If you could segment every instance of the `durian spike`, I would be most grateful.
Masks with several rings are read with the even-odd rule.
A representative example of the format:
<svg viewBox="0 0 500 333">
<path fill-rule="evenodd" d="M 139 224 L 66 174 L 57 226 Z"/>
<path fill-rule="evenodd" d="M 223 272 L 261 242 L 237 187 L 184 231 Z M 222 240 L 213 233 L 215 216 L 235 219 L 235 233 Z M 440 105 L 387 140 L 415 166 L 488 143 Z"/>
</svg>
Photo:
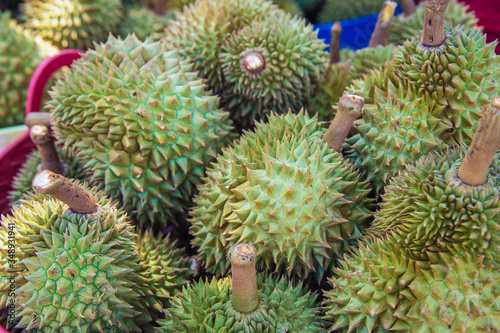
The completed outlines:
<svg viewBox="0 0 500 333">
<path fill-rule="evenodd" d="M 32 180 L 32 186 L 35 191 L 39 193 L 48 195 L 63 202 L 68 205 L 73 212 L 79 214 L 92 214 L 97 212 L 99 207 L 95 202 L 94 196 L 89 192 L 80 186 L 73 183 L 65 177 L 48 170 L 45 170 L 37 173 Z"/>
<path fill-rule="evenodd" d="M 47 126 L 41 125 L 34 125 L 30 130 L 30 135 L 31 139 L 35 144 L 40 154 L 41 160 L 42 170 L 49 170 L 55 173 L 60 174 L 64 174 L 64 168 L 60 160 L 57 152 L 55 146 L 53 139 L 51 135 L 50 130 Z"/>
<path fill-rule="evenodd" d="M 424 26 L 422 38 L 422 45 L 429 47 L 435 47 L 441 45 L 445 40 L 444 28 L 445 24 L 445 18 L 446 10 L 450 0 L 426 0 Z"/>
<path fill-rule="evenodd" d="M 458 171 L 458 177 L 465 183 L 471 185 L 481 185 L 486 181 L 488 170 L 493 159 L 500 147 L 500 97 L 496 97 L 491 100 L 491 105 L 485 109 L 484 115 L 480 122 L 473 140 L 461 165 Z"/>
<path fill-rule="evenodd" d="M 161 16 L 165 16 L 166 12 L 166 6 L 168 1 L 166 0 L 157 0 L 153 11 L 156 15 Z"/>
<path fill-rule="evenodd" d="M 403 13 L 404 17 L 408 17 L 413 15 L 416 11 L 416 7 L 417 7 L 414 0 L 402 0 L 400 1 L 403 8 Z"/>
<path fill-rule="evenodd" d="M 343 94 L 338 103 L 338 109 L 334 119 L 324 136 L 323 140 L 327 143 L 329 147 L 337 151 L 340 151 L 343 143 L 352 126 L 353 122 L 361 115 L 364 103 L 364 98 L 356 95 Z"/>
<path fill-rule="evenodd" d="M 371 37 L 368 48 L 376 47 L 382 45 L 386 45 L 387 41 L 388 32 L 389 30 L 390 24 L 394 16 L 394 12 L 396 8 L 397 3 L 393 1 L 385 1 L 379 14 L 375 29 Z"/>
<path fill-rule="evenodd" d="M 46 126 L 50 128 L 51 124 L 51 116 L 49 112 L 32 112 L 27 115 L 26 114 L 25 120 L 24 122 L 26 126 L 30 127 L 30 128 L 36 125 L 42 125 Z"/>
<path fill-rule="evenodd" d="M 259 298 L 257 285 L 255 263 L 256 265 L 256 251 L 255 247 L 249 244 L 234 244 L 229 250 L 229 259 L 231 263 L 232 275 L 232 302 L 235 309 L 241 312 L 246 313 L 253 311 L 259 306 Z"/>
<path fill-rule="evenodd" d="M 331 32 L 330 55 L 330 64 L 338 63 L 340 60 L 340 39 L 342 31 L 342 28 L 340 22 L 335 22 L 332 27 Z"/>
</svg>

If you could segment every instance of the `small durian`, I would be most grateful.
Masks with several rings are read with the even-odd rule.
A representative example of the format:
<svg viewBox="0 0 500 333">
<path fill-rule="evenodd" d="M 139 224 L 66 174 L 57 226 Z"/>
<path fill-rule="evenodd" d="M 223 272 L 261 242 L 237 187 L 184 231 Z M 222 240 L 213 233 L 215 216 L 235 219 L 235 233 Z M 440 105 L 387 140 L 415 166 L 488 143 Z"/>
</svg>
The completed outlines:
<svg viewBox="0 0 500 333">
<path fill-rule="evenodd" d="M 259 253 L 257 266 L 302 278 L 315 277 L 317 281 L 321 281 L 328 269 L 362 232 L 370 215 L 371 200 L 367 198 L 368 184 L 360 180 L 360 175 L 346 159 L 338 152 L 353 121 L 361 113 L 362 101 L 356 96 L 345 95 L 342 99 L 336 117 L 327 132 L 324 123 L 302 111 L 297 114 L 289 113 L 284 115 L 270 114 L 267 122 L 257 122 L 255 131 L 246 133 L 229 148 L 225 149 L 207 171 L 207 176 L 194 199 L 196 206 L 191 210 L 192 222 L 190 232 L 194 237 L 192 244 L 199 249 L 199 258 L 206 263 L 208 270 L 221 277 L 229 270 L 229 262 L 220 254 L 237 242 L 253 242 Z"/>
<path fill-rule="evenodd" d="M 12 18 L 9 12 L 0 13 L 0 123 L 0 127 L 12 126 L 22 124 L 25 114 L 25 106 L 28 86 L 32 75 L 39 63 L 45 58 L 56 54 L 57 50 L 50 44 L 42 41 L 40 37 L 36 37 L 21 26 Z"/>
<path fill-rule="evenodd" d="M 127 38 L 127 35 L 135 33 L 138 39 L 144 40 L 151 36 L 155 40 L 159 39 L 163 33 L 164 29 L 167 27 L 172 16 L 165 16 L 159 15 L 146 8 L 131 8 L 127 13 L 119 28 L 118 35 L 123 38 Z"/>
<path fill-rule="evenodd" d="M 62 49 L 67 48 L 86 50 L 93 47 L 93 42 L 99 43 L 105 41 L 108 37 L 108 33 L 117 33 L 123 16 L 121 0 L 26 0 L 22 7 L 26 28 L 30 29 L 47 41 Z"/>
<path fill-rule="evenodd" d="M 228 256 L 232 266 L 232 276 L 218 280 L 214 278 L 210 281 L 200 281 L 187 286 L 171 300 L 172 306 L 166 309 L 166 319 L 159 321 L 158 333 L 177 333 L 182 332 L 189 333 L 196 332 L 200 333 L 217 332 L 255 332 L 264 333 L 287 332 L 307 333 L 324 332 L 324 322 L 321 318 L 320 311 L 317 301 L 317 295 L 306 290 L 301 283 L 293 284 L 284 277 L 280 278 L 261 274 L 257 277 L 255 266 L 257 251 L 251 244 L 236 244 L 230 248 Z"/>
<path fill-rule="evenodd" d="M 14 320 L 18 323 L 16 327 L 47 332 L 107 332 L 116 330 L 122 332 L 141 332 L 141 328 L 152 320 L 147 305 L 151 278 L 146 276 L 135 246 L 136 236 L 125 212 L 121 211 L 101 192 L 90 190 L 46 169 L 33 177 L 33 187 L 36 193 L 26 195 L 21 204 L 13 207 L 12 215 L 2 216 L 0 230 L 0 253 L 10 261 L 0 268 L 1 294 L 6 296 L 10 287 L 9 278 L 14 271 L 16 283 Z M 16 244 L 13 253 L 9 254 L 7 245 L 14 239 Z M 2 296 L 1 309 L 10 298 Z"/>
<path fill-rule="evenodd" d="M 318 23 L 324 23 L 344 20 L 378 12 L 385 0 L 326 0 L 319 11 L 318 19 Z"/>
<path fill-rule="evenodd" d="M 219 149 L 229 141 L 229 132 L 232 128 L 228 113 L 218 108 L 219 99 L 207 92 L 202 81 L 192 70 L 192 65 L 180 60 L 175 51 L 167 51 L 164 44 L 147 39 L 144 43 L 132 35 L 123 40 L 110 36 L 108 41 L 85 53 L 56 84 L 50 94 L 53 99 L 45 106 L 52 114 L 56 137 L 63 142 L 65 149 L 74 149 L 77 156 L 92 173 L 90 181 L 100 184 L 108 196 L 115 200 L 140 224 L 176 222 L 171 215 L 176 212 L 181 212 L 190 205 L 190 197 L 204 173 L 205 167 L 216 155 Z"/>
<path fill-rule="evenodd" d="M 322 66 L 327 62 L 326 44 L 317 37 L 318 32 L 313 30 L 313 26 L 306 23 L 304 19 L 291 16 L 282 11 L 277 11 L 267 19 L 248 25 L 232 36 L 223 45 L 220 57 L 223 71 L 225 86 L 221 99 L 223 104 L 232 114 L 234 121 L 244 128 L 248 128 L 255 120 L 259 120 L 266 112 L 275 111 L 287 111 L 298 112 L 309 99 L 313 93 L 320 79 Z"/>
</svg>

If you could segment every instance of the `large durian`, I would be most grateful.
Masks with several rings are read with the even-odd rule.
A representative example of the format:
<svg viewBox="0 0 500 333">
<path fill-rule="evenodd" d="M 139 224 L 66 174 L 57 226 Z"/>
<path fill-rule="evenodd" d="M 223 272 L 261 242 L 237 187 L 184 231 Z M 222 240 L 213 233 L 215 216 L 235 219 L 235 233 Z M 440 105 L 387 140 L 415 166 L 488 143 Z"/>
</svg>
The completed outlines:
<svg viewBox="0 0 500 333">
<path fill-rule="evenodd" d="M 192 66 L 180 60 L 175 51 L 166 52 L 165 45 L 147 39 L 144 43 L 132 35 L 123 40 L 110 36 L 109 40 L 84 54 L 81 59 L 73 64 L 69 72 L 55 85 L 51 94 L 53 99 L 47 105 L 53 116 L 56 135 L 64 144 L 66 149 L 75 149 L 77 156 L 93 174 L 91 180 L 101 184 L 108 195 L 117 201 L 135 219 L 141 223 L 166 223 L 174 212 L 180 212 L 190 204 L 188 200 L 204 173 L 205 166 L 228 140 L 228 133 L 231 128 L 227 112 L 218 109 L 218 98 L 209 94 L 202 82 L 192 70 Z"/>
<path fill-rule="evenodd" d="M 317 295 L 306 290 L 301 283 L 294 285 L 284 277 L 267 276 L 262 274 L 257 277 L 255 269 L 255 259 L 256 251 L 253 246 L 246 244 L 237 244 L 230 249 L 230 259 L 232 263 L 232 276 L 218 280 L 214 278 L 210 281 L 200 281 L 187 286 L 182 291 L 172 298 L 172 306 L 166 309 L 166 319 L 161 321 L 157 332 L 161 333 L 196 332 L 202 333 L 215 332 L 259 332 L 263 333 L 286 332 L 308 333 L 322 332 L 325 324 L 319 315 L 320 309 L 317 304 Z"/>
<path fill-rule="evenodd" d="M 194 236 L 193 245 L 199 248 L 199 258 L 206 262 L 206 267 L 220 277 L 229 269 L 229 262 L 220 253 L 237 242 L 253 242 L 259 252 L 257 266 L 305 278 L 315 275 L 321 281 L 326 271 L 360 234 L 368 217 L 370 201 L 367 197 L 368 184 L 360 180 L 360 174 L 338 153 L 327 145 L 322 139 L 326 130 L 324 124 L 302 112 L 296 115 L 289 113 L 285 115 L 270 114 L 267 123 L 257 122 L 255 131 L 246 133 L 228 149 L 223 150 L 213 165 L 207 171 L 207 175 L 194 200 L 196 205 L 191 212 L 192 217 L 190 233 Z M 360 105 L 351 105 L 355 111 Z"/>
<path fill-rule="evenodd" d="M 50 44 L 42 41 L 40 37 L 35 37 L 12 19 L 9 12 L 0 13 L 0 108 L 0 127 L 10 126 L 21 124 L 24 118 L 27 89 L 32 75 L 36 67 L 45 58 L 53 55 L 58 51 Z"/>
<path fill-rule="evenodd" d="M 118 34 L 123 38 L 125 38 L 130 34 L 135 33 L 138 39 L 143 40 L 151 36 L 155 40 L 160 38 L 163 33 L 164 29 L 168 26 L 168 22 L 173 18 L 171 15 L 167 16 L 158 15 L 152 11 L 146 8 L 133 8 L 128 11 L 127 12 L 125 17 L 120 26 Z"/>
<path fill-rule="evenodd" d="M 2 217 L 0 231 L 0 252 L 4 258 L 10 258 L 8 265 L 3 265 L 0 269 L 1 308 L 5 307 L 12 297 L 8 292 L 10 285 L 10 277 L 14 272 L 17 285 L 15 292 L 15 319 L 19 328 L 49 332 L 107 332 L 115 330 L 122 332 L 141 332 L 141 328 L 152 320 L 146 305 L 151 277 L 147 276 L 136 249 L 136 237 L 125 213 L 121 211 L 101 192 L 88 192 L 85 185 L 81 187 L 65 178 L 49 171 L 42 171 L 35 176 L 33 183 L 35 190 L 46 194 L 27 194 L 21 204 L 12 208 L 12 215 Z M 16 241 L 14 253 L 9 253 L 7 245 L 12 238 Z M 63 199 L 65 203 L 55 198 Z"/>
<path fill-rule="evenodd" d="M 319 12 L 318 19 L 318 23 L 324 23 L 348 19 L 378 12 L 385 0 L 325 0 L 325 1 Z"/>
<path fill-rule="evenodd" d="M 99 43 L 105 41 L 110 33 L 117 33 L 123 16 L 121 0 L 26 0 L 22 8 L 23 14 L 26 21 L 25 26 L 29 29 L 33 30 L 36 34 L 60 48 L 72 48 L 85 50 L 93 46 L 93 42 Z"/>
</svg>

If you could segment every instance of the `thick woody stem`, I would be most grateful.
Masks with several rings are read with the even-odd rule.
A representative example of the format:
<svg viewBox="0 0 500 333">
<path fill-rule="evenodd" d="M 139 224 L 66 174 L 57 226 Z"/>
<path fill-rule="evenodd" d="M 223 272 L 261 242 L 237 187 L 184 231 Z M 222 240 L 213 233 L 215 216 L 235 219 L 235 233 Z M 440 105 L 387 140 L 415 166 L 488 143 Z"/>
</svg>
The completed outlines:
<svg viewBox="0 0 500 333">
<path fill-rule="evenodd" d="M 417 6 L 416 5 L 414 0 L 402 0 L 400 1 L 403 8 L 403 13 L 404 17 L 408 17 L 413 15 L 416 11 Z"/>
<path fill-rule="evenodd" d="M 334 119 L 324 136 L 323 140 L 327 143 L 329 147 L 337 151 L 340 151 L 343 143 L 352 126 L 353 122 L 361 115 L 364 103 L 363 97 L 345 94 L 340 99 L 338 103 L 338 109 Z"/>
<path fill-rule="evenodd" d="M 25 120 L 24 122 L 26 126 L 30 127 L 30 128 L 36 125 L 43 125 L 50 128 L 51 124 L 51 116 L 49 112 L 32 112 L 27 115 L 26 114 Z"/>
<path fill-rule="evenodd" d="M 231 263 L 232 275 L 232 302 L 235 309 L 241 312 L 246 313 L 253 311 L 259 306 L 259 298 L 257 286 L 255 263 L 256 261 L 256 249 L 252 245 L 246 244 L 234 244 L 229 251 L 229 258 Z"/>
<path fill-rule="evenodd" d="M 480 122 L 477 130 L 472 142 L 462 163 L 458 171 L 458 177 L 465 183 L 471 185 L 481 185 L 486 181 L 488 170 L 493 159 L 500 147 L 500 97 L 495 97 L 491 102 L 491 106 L 487 107 L 483 117 Z"/>
<path fill-rule="evenodd" d="M 52 136 L 51 136 L 49 128 L 43 125 L 36 125 L 30 128 L 30 136 L 32 140 L 36 145 L 41 157 L 42 170 L 49 170 L 55 173 L 59 174 L 63 174 L 64 170 L 63 166 L 59 158 Z"/>
<path fill-rule="evenodd" d="M 340 39 L 342 31 L 342 28 L 340 22 L 335 22 L 332 27 L 331 32 L 330 54 L 330 62 L 331 64 L 338 63 L 340 60 Z"/>
<path fill-rule="evenodd" d="M 58 174 L 56 174 L 48 170 L 45 170 L 37 173 L 32 180 L 32 186 L 35 191 L 39 193 L 49 195 L 67 204 L 74 213 L 81 214 L 92 214 L 97 212 L 99 207 L 95 202 L 95 200 L 92 194 L 83 188 L 73 183 L 68 179 Z"/>
<path fill-rule="evenodd" d="M 371 37 L 370 42 L 368 47 L 371 48 L 381 45 L 386 45 L 389 28 L 394 15 L 394 12 L 397 5 L 394 1 L 385 1 L 381 10 L 379 14 L 375 29 Z"/>
<path fill-rule="evenodd" d="M 153 12 L 157 15 L 160 16 L 165 16 L 166 12 L 166 6 L 168 1 L 166 0 L 158 0 L 155 5 L 154 8 Z"/>
<path fill-rule="evenodd" d="M 446 10 L 450 0 L 426 0 L 424 26 L 422 38 L 422 45 L 429 47 L 435 47 L 441 45 L 445 40 L 444 28 L 445 24 L 445 18 Z"/>
</svg>

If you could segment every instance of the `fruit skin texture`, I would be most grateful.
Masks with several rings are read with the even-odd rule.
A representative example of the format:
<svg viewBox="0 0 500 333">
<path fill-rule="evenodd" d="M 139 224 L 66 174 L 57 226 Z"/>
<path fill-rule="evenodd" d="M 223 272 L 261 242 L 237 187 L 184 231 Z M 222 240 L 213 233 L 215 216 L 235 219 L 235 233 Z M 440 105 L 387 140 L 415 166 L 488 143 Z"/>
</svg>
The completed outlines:
<svg viewBox="0 0 500 333">
<path fill-rule="evenodd" d="M 320 79 L 322 66 L 327 62 L 326 44 L 317 38 L 318 31 L 313 31 L 313 26 L 306 23 L 304 19 L 294 17 L 282 11 L 278 11 L 266 20 L 248 25 L 229 38 L 222 47 L 221 60 L 226 85 L 222 97 L 222 102 L 232 113 L 233 119 L 244 127 L 248 127 L 252 124 L 254 119 L 260 119 L 266 112 L 286 112 L 290 109 L 294 112 L 298 112 L 309 99 L 315 90 Z M 248 56 L 253 53 L 261 54 L 264 63 L 261 70 L 255 71 L 249 70 L 245 62 Z"/>
<path fill-rule="evenodd" d="M 26 27 L 34 32 L 45 40 L 51 42 L 59 48 L 71 48 L 84 50 L 93 47 L 93 42 L 104 42 L 107 38 L 109 33 L 116 33 L 123 17 L 121 1 L 117 0 L 27 0 L 22 8 L 26 21 Z"/>
<path fill-rule="evenodd" d="M 68 206 L 58 200 L 39 194 L 27 194 L 21 204 L 12 208 L 12 216 L 2 216 L 0 231 L 0 251 L 3 258 L 13 259 L 13 268 L 18 286 L 16 290 L 16 319 L 20 320 L 18 326 L 28 330 L 37 329 L 44 331 L 71 332 L 109 331 L 114 330 L 132 332 L 141 332 L 141 327 L 152 320 L 147 308 L 146 298 L 150 295 L 148 287 L 151 277 L 147 277 L 136 250 L 136 237 L 125 213 L 119 210 L 105 195 L 94 188 L 90 190 L 93 194 L 97 204 L 103 208 L 93 215 L 74 214 L 68 210 Z M 8 299 L 6 291 L 9 287 L 8 278 L 11 274 L 6 263 L 0 269 L 1 309 L 5 306 Z M 9 237 L 13 237 L 16 242 L 14 258 L 8 257 L 7 248 Z M 9 231 L 15 235 L 9 236 Z"/>
<path fill-rule="evenodd" d="M 28 85 L 32 75 L 37 65 L 45 58 L 55 54 L 58 51 L 51 45 L 34 36 L 13 20 L 8 12 L 0 13 L 0 90 L 2 91 L 0 95 L 0 127 L 12 126 L 22 124 L 25 114 L 25 105 Z"/>
<path fill-rule="evenodd" d="M 394 178 L 387 187 L 381 204 L 370 229 L 370 234 L 386 236 L 388 241 L 407 250 L 408 256 L 416 260 L 428 260 L 437 261 L 438 253 L 448 253 L 454 256 L 465 252 L 470 254 L 484 256 L 488 260 L 498 260 L 500 251 L 500 154 L 496 155 L 490 167 L 486 182 L 480 186 L 471 186 L 463 183 L 456 174 L 467 151 L 466 146 L 460 146 L 422 159 L 414 165 L 408 165 L 403 173 Z"/>
<path fill-rule="evenodd" d="M 295 0 L 273 0 L 273 3 L 277 4 L 284 11 L 293 15 L 296 15 L 300 17 L 304 17 L 304 13 L 300 7 Z"/>
<path fill-rule="evenodd" d="M 309 293 L 300 283 L 295 286 L 283 277 L 279 279 L 272 276 L 258 275 L 257 280 L 259 291 L 260 303 L 257 309 L 249 313 L 241 313 L 233 307 L 231 297 L 232 281 L 230 277 L 219 280 L 215 279 L 197 282 L 187 286 L 172 299 L 172 307 L 166 309 L 166 319 L 159 322 L 160 326 L 157 330 L 158 333 L 179 332 L 197 332 L 201 333 L 214 332 L 260 332 L 264 333 L 281 332 L 325 332 L 323 328 L 325 324 L 319 315 L 320 309 L 316 302 L 317 295 Z"/>
<path fill-rule="evenodd" d="M 323 305 L 326 313 L 325 319 L 332 322 L 331 330 L 337 329 L 341 332 L 472 332 L 493 332 L 500 326 L 500 290 L 497 282 L 500 278 L 500 272 L 498 267 L 485 260 L 484 256 L 468 253 L 453 255 L 444 252 L 436 254 L 437 262 L 415 261 L 408 258 L 404 250 L 382 238 L 361 244 L 355 255 L 351 256 L 341 263 L 342 267 L 335 270 L 337 277 L 329 281 L 332 290 L 325 292 L 326 299 Z"/>
<path fill-rule="evenodd" d="M 141 43 L 133 34 L 124 40 L 110 37 L 107 43 L 96 46 L 96 50 L 89 50 L 54 87 L 47 107 L 53 115 L 56 137 L 64 143 L 66 149 L 75 149 L 77 155 L 93 173 L 91 181 L 102 185 L 108 195 L 117 201 L 136 220 L 141 224 L 173 222 L 172 213 L 184 210 L 189 204 L 189 198 L 204 172 L 206 164 L 216 156 L 217 150 L 229 140 L 228 135 L 231 128 L 227 113 L 218 109 L 218 98 L 208 94 L 202 82 L 192 70 L 192 66 L 180 60 L 175 51 L 166 52 L 164 45 L 149 39 Z"/>
<path fill-rule="evenodd" d="M 285 115 L 270 114 L 268 123 L 257 122 L 255 131 L 246 133 L 228 149 L 223 150 L 216 162 L 207 171 L 207 176 L 194 199 L 196 206 L 191 210 L 192 222 L 190 233 L 194 236 L 193 245 L 199 248 L 199 258 L 205 262 L 208 270 L 222 277 L 229 268 L 229 260 L 222 255 L 235 243 L 252 243 L 257 249 L 257 266 L 304 278 L 314 276 L 321 281 L 326 271 L 360 234 L 370 213 L 371 201 L 367 198 L 368 184 L 360 180 L 360 174 L 338 153 L 327 146 L 322 139 L 326 129 L 324 124 L 302 112 L 296 115 L 289 112 Z"/>
<path fill-rule="evenodd" d="M 137 39 L 144 40 L 150 36 L 155 40 L 159 39 L 167 25 L 172 16 L 161 16 L 157 15 L 150 10 L 145 8 L 133 8 L 128 11 L 124 20 L 119 29 L 119 36 L 125 39 L 128 34 L 136 33 Z"/>
<path fill-rule="evenodd" d="M 402 14 L 395 17 L 391 22 L 388 35 L 388 43 L 399 45 L 403 44 L 406 40 L 410 39 L 416 35 L 421 35 L 424 26 L 425 8 L 425 3 L 421 3 L 416 9 L 416 11 L 412 16 L 406 17 Z M 468 12 L 468 6 L 455 0 L 451 0 L 448 5 L 446 12 L 446 20 L 453 26 L 461 25 L 466 29 L 471 29 L 480 30 L 477 26 L 478 21 L 473 12 Z"/>
<path fill-rule="evenodd" d="M 318 23 L 322 23 L 331 22 L 353 18 L 370 14 L 379 12 L 381 9 L 384 2 L 383 0 L 366 0 L 362 1 L 336 0 L 326 0 L 319 13 L 318 18 Z"/>
</svg>

